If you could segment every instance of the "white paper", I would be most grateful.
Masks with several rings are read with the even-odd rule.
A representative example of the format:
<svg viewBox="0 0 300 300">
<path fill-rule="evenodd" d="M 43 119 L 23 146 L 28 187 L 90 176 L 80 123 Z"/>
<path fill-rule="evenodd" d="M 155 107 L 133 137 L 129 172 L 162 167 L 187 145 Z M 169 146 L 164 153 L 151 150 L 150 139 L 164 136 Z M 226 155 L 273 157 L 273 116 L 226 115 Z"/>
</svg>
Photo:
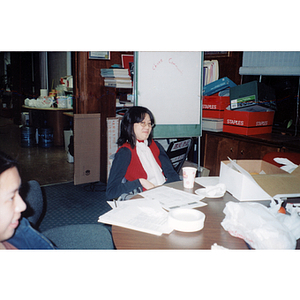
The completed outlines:
<svg viewBox="0 0 300 300">
<path fill-rule="evenodd" d="M 197 177 L 195 178 L 195 182 L 199 184 L 204 187 L 210 186 L 214 186 L 218 184 L 219 184 L 219 176 L 209 176 L 207 177 Z"/>
<path fill-rule="evenodd" d="M 278 158 L 274 158 L 274 161 L 280 164 L 285 165 L 279 168 L 289 173 L 291 173 L 299 166 L 295 164 L 288 159 L 287 158 L 283 158 L 277 157 Z"/>
<path fill-rule="evenodd" d="M 230 162 L 231 163 L 227 165 L 232 168 L 234 171 L 234 169 L 238 171 L 245 176 L 250 180 L 254 182 L 255 184 L 256 182 L 253 178 L 250 173 L 246 171 L 246 170 L 236 163 L 237 162 L 233 160 L 228 157 L 227 157 Z"/>
<path fill-rule="evenodd" d="M 219 198 L 223 197 L 226 192 L 226 188 L 225 184 L 219 183 L 219 184 L 212 186 L 208 186 L 204 188 L 197 189 L 195 192 L 197 195 L 203 196 L 207 198 Z"/>
<path fill-rule="evenodd" d="M 99 217 L 98 222 L 113 225 L 119 226 L 148 233 L 156 235 L 160 235 L 164 233 L 169 234 L 173 229 L 168 226 L 168 213 L 164 210 L 162 208 L 159 202 L 145 199 L 137 199 L 135 200 L 119 201 L 117 207 Z"/>
<path fill-rule="evenodd" d="M 154 189 L 148 190 L 139 194 L 146 199 L 151 200 L 158 200 L 162 207 L 169 211 L 170 210 L 181 207 L 187 208 L 191 208 L 200 207 L 207 205 L 207 204 L 201 201 L 204 197 L 183 191 L 168 187 L 164 186 L 161 186 Z"/>
</svg>

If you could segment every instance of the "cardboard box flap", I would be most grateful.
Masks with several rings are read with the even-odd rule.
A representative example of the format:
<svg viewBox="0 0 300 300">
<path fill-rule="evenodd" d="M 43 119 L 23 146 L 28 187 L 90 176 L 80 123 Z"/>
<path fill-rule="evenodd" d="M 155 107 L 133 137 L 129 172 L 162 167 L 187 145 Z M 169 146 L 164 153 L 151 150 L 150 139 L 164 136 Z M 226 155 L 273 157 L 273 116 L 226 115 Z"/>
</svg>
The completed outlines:
<svg viewBox="0 0 300 300">
<path fill-rule="evenodd" d="M 262 160 L 237 160 L 236 163 L 239 167 L 244 169 L 244 171 L 246 171 L 252 175 L 256 175 L 261 173 L 268 174 L 288 174 L 285 171 L 272 164 Z"/>
<path fill-rule="evenodd" d="M 275 172 L 267 176 L 263 175 L 253 175 L 254 180 L 267 192 L 273 197 L 277 194 L 289 194 L 300 193 L 300 167 L 297 167 L 291 174 L 284 171 L 279 168 L 278 169 L 283 172 L 275 174 Z M 264 162 L 267 166 L 269 163 Z M 271 163 L 270 165 L 274 167 Z"/>
<path fill-rule="evenodd" d="M 278 194 L 287 194 L 300 193 L 300 177 L 296 176 L 292 176 L 294 175 L 287 173 L 285 174 L 281 174 L 259 175 L 253 175 L 254 180 L 258 183 L 260 187 L 266 191 L 269 195 L 273 197 Z"/>
<path fill-rule="evenodd" d="M 232 161 L 222 161 L 221 164 L 219 183 L 225 183 L 227 191 L 233 195 L 236 198 L 241 201 L 267 200 L 271 200 L 271 196 L 262 189 L 256 182 L 248 172 L 239 166 L 239 165 Z"/>
</svg>

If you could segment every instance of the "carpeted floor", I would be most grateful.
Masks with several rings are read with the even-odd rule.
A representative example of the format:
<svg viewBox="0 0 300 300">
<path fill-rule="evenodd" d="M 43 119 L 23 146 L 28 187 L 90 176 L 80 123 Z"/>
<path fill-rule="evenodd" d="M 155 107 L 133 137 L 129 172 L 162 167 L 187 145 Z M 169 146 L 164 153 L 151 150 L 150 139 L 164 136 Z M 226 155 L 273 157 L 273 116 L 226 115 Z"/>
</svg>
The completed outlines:
<svg viewBox="0 0 300 300">
<path fill-rule="evenodd" d="M 40 231 L 44 231 L 51 228 L 64 225 L 81 224 L 91 224 L 98 223 L 98 217 L 111 209 L 107 203 L 108 199 L 105 194 L 106 185 L 102 183 L 98 183 L 94 185 L 88 184 L 76 185 L 72 182 L 66 183 L 44 186 L 42 188 L 43 195 L 46 202 L 46 210 L 45 215 L 39 227 Z"/>
</svg>

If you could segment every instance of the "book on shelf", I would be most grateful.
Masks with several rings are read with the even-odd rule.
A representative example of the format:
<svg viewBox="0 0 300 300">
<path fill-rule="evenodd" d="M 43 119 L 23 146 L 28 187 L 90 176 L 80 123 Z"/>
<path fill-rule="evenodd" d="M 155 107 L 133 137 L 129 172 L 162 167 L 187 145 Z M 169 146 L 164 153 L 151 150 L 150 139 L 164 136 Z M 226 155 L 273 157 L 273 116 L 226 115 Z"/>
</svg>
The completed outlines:
<svg viewBox="0 0 300 300">
<path fill-rule="evenodd" d="M 130 77 L 104 77 L 104 80 L 107 81 L 124 81 L 129 82 L 127 81 L 132 81 Z"/>
<path fill-rule="evenodd" d="M 118 100 L 120 101 L 116 101 L 116 107 L 131 107 L 135 104 L 134 103 L 130 101 L 126 101 Z"/>
<path fill-rule="evenodd" d="M 109 82 L 105 82 L 104 85 L 108 87 L 121 88 L 132 88 L 132 82 L 126 83 L 117 83 L 119 82 L 113 83 Z"/>
<path fill-rule="evenodd" d="M 204 86 L 219 79 L 219 65 L 217 60 L 213 60 L 207 61 L 209 60 L 205 60 L 203 63 L 203 86 Z"/>
<path fill-rule="evenodd" d="M 107 78 L 120 78 L 125 79 L 123 78 L 127 79 L 131 79 L 131 77 L 127 74 L 110 74 L 108 75 L 101 75 L 102 77 Z"/>
<path fill-rule="evenodd" d="M 114 77 L 131 78 L 129 74 L 129 70 L 127 69 L 121 69 L 114 68 L 110 69 L 101 69 L 101 76 L 104 77 Z"/>
<path fill-rule="evenodd" d="M 131 78 L 129 74 L 129 70 L 127 69 L 112 68 L 110 69 L 101 69 L 101 76 L 104 77 L 104 85 L 108 87 L 121 88 L 132 88 L 132 82 Z"/>
<path fill-rule="evenodd" d="M 106 83 L 119 83 L 132 84 L 132 82 L 130 78 L 126 79 L 128 78 L 105 78 L 104 81 Z"/>
</svg>

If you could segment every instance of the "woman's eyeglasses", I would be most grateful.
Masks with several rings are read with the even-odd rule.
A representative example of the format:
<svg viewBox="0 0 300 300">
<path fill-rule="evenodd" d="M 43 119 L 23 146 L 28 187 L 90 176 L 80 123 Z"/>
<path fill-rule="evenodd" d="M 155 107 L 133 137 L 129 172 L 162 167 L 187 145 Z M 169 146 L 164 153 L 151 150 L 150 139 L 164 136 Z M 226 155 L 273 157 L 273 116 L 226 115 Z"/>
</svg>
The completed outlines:
<svg viewBox="0 0 300 300">
<path fill-rule="evenodd" d="M 137 124 L 139 124 L 143 127 L 147 127 L 145 126 L 152 127 L 152 129 L 155 125 L 156 124 L 148 123 L 147 123 L 143 121 L 144 122 L 140 122 Z"/>
</svg>

